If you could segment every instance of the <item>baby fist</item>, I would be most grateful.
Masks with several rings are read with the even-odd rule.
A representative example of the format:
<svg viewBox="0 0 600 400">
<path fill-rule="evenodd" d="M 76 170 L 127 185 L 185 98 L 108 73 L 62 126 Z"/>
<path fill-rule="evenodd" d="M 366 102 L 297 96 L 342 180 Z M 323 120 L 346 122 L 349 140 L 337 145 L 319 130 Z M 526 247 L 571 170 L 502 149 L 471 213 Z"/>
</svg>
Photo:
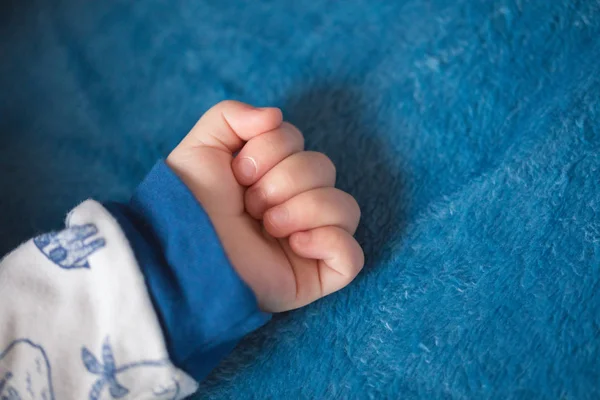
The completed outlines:
<svg viewBox="0 0 600 400">
<path fill-rule="evenodd" d="M 336 172 L 332 162 L 322 153 L 304 151 L 303 135 L 291 124 L 283 122 L 280 110 L 273 108 L 255 108 L 235 101 L 226 101 L 216 105 L 205 114 L 181 143 L 167 158 L 167 163 L 186 184 L 207 212 L 234 268 L 254 292 L 262 309 L 269 312 L 285 311 L 303 306 L 344 287 L 353 280 L 363 266 L 364 260 L 362 249 L 353 237 L 360 218 L 360 210 L 353 196 L 334 188 Z"/>
</svg>

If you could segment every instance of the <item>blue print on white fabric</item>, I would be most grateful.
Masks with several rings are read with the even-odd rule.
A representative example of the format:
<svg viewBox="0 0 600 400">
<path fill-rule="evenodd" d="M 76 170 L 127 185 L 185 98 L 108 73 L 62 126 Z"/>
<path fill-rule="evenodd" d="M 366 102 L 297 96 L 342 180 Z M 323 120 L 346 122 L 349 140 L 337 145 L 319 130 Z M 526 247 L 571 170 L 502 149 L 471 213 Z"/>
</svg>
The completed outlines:
<svg viewBox="0 0 600 400">
<path fill-rule="evenodd" d="M 81 353 L 83 363 L 89 372 L 99 376 L 89 392 L 89 400 L 97 400 L 106 396 L 103 396 L 106 387 L 111 399 L 121 399 L 129 394 L 134 398 L 138 398 L 139 393 L 133 393 L 134 388 L 125 386 L 119 382 L 118 377 L 123 377 L 127 375 L 127 381 L 134 382 L 140 381 L 135 376 L 146 371 L 150 368 L 167 368 L 171 365 L 167 360 L 147 361 L 134 362 L 117 367 L 113 352 L 107 337 L 102 346 L 102 361 L 98 360 L 87 348 L 83 347 Z M 152 391 L 152 395 L 156 398 L 173 400 L 178 398 L 180 391 L 180 386 L 178 381 L 172 376 L 167 383 L 157 382 L 157 386 Z M 143 392 L 147 388 L 141 388 Z"/>
<path fill-rule="evenodd" d="M 159 384 L 157 388 L 153 389 L 153 394 L 155 398 L 174 400 L 179 399 L 180 390 L 181 390 L 179 383 L 175 378 L 171 378 L 171 382 L 166 385 Z"/>
<path fill-rule="evenodd" d="M 48 358 L 44 349 L 30 340 L 23 338 L 14 341 L 4 350 L 0 354 L 0 400 L 23 400 L 27 399 L 36 400 L 54 400 L 54 393 L 52 384 L 51 367 Z"/>
<path fill-rule="evenodd" d="M 73 225 L 60 232 L 53 232 L 41 235 L 33 239 L 34 243 L 47 258 L 60 267 L 66 269 L 89 268 L 88 257 L 95 252 L 106 245 L 104 238 L 98 236 L 98 228 L 93 224 L 88 224 L 84 225 Z"/>
</svg>

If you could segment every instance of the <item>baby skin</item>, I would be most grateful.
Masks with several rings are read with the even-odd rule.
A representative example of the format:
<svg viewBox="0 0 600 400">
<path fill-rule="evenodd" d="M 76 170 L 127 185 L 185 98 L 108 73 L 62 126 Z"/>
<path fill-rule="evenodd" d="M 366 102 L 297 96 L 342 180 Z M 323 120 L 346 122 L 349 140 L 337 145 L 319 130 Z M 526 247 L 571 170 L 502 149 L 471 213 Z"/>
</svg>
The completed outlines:
<svg viewBox="0 0 600 400">
<path fill-rule="evenodd" d="M 363 251 L 353 236 L 359 223 L 360 209 L 355 199 L 347 193 L 335 188 L 336 170 L 331 160 L 321 153 L 304 150 L 303 134 L 291 124 L 283 121 L 281 111 L 276 108 L 257 108 L 235 101 L 223 101 L 205 113 L 189 133 L 167 158 L 166 163 L 187 186 L 207 213 L 233 267 L 255 294 L 260 308 L 266 312 L 281 312 L 301 307 L 341 289 L 350 283 L 362 269 L 364 262 Z"/>
</svg>

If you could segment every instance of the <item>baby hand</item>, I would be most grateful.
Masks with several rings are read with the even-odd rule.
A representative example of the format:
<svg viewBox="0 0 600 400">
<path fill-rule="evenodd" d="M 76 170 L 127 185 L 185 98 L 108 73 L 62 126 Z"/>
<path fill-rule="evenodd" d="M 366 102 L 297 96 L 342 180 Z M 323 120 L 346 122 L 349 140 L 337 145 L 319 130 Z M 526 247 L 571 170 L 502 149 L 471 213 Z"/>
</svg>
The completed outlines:
<svg viewBox="0 0 600 400">
<path fill-rule="evenodd" d="M 276 108 L 255 108 L 239 102 L 226 101 L 216 105 L 205 114 L 167 159 L 167 163 L 186 184 L 204 208 L 211 220 L 232 265 L 256 295 L 261 309 L 268 312 L 279 312 L 301 307 L 344 287 L 352 281 L 362 268 L 364 261 L 362 249 L 353 237 L 360 218 L 360 209 L 352 196 L 335 188 L 335 167 L 329 159 L 321 153 L 303 151 L 304 141 L 302 134 L 292 125 L 282 121 L 281 111 Z"/>
</svg>

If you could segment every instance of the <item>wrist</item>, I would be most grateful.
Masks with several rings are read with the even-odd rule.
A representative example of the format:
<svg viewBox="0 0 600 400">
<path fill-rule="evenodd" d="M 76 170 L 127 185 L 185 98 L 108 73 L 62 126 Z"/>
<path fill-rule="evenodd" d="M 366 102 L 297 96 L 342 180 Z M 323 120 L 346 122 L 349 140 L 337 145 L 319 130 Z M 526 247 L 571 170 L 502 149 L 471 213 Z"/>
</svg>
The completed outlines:
<svg viewBox="0 0 600 400">
<path fill-rule="evenodd" d="M 182 181 L 163 163 L 158 163 L 137 189 L 129 205 L 114 204 L 106 206 L 119 222 L 129 241 L 145 279 L 147 287 L 165 336 L 170 357 L 173 363 L 200 380 L 235 344 L 241 337 L 262 325 L 268 320 L 268 316 L 259 311 L 255 296 L 231 266 L 215 233 L 211 221 Z"/>
</svg>

